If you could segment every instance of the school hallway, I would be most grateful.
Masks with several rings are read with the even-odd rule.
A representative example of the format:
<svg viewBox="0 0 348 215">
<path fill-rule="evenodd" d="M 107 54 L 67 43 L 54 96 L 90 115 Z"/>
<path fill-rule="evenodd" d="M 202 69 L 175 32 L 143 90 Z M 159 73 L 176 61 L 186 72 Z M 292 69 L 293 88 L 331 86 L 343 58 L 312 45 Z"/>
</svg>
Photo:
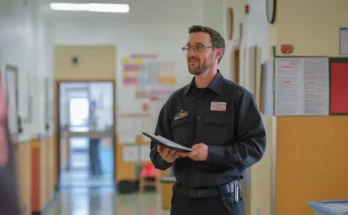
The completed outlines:
<svg viewBox="0 0 348 215">
<path fill-rule="evenodd" d="M 0 194 L 10 201 L 8 197 L 17 192 L 21 215 L 169 215 L 176 176 L 183 186 L 203 188 L 245 177 L 240 181 L 247 215 L 314 215 L 313 207 L 308 203 L 329 200 L 348 200 L 348 143 L 348 0 L 89 0 L 0 0 L 0 81 L 6 93 L 3 105 L 8 107 L 7 119 L 2 121 L 3 127 L 8 127 L 10 137 L 0 143 Z M 181 145 L 190 146 L 201 142 L 207 155 L 202 163 L 180 161 L 171 166 L 158 158 L 154 146 L 151 154 L 151 140 L 142 133 L 161 133 Z M 199 80 L 195 72 L 213 74 L 217 71 L 225 80 L 224 84 L 214 84 L 212 75 L 201 75 L 206 81 L 203 87 L 220 94 L 219 98 L 204 96 L 195 103 L 184 99 L 179 102 L 167 102 L 178 90 Z M 224 93 L 230 81 L 250 92 L 250 97 L 239 93 L 230 97 Z M 256 118 L 263 121 L 265 131 L 257 141 L 252 141 L 258 132 L 242 132 L 262 127 L 255 125 Z M 217 34 L 208 36 L 206 32 L 189 33 L 194 25 L 216 30 Z M 16 180 L 8 180 L 7 167 L 16 168 Z M 188 191 L 183 195 L 201 195 L 201 189 Z M 13 152 L 13 159 L 9 156 L 11 150 L 4 150 L 6 140 Z M 261 114 L 241 114 L 249 108 Z M 266 147 L 256 147 L 256 142 L 265 142 Z M 193 34 L 203 37 L 192 42 Z M 8 188 L 9 181 L 17 190 Z M 4 213 L 0 206 L 0 215 L 13 215 Z M 199 138 L 200 134 L 206 134 L 208 138 Z M 187 88 L 187 97 L 193 88 Z M 161 114 L 167 120 L 158 120 Z M 222 177 L 228 170 L 232 173 Z M 342 206 L 348 213 L 348 206 Z"/>
</svg>

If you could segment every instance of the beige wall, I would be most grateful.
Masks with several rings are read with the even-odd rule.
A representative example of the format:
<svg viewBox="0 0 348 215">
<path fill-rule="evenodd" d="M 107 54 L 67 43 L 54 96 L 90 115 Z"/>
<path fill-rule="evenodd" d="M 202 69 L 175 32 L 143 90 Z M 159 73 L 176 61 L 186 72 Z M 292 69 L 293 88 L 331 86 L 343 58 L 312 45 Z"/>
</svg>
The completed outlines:
<svg viewBox="0 0 348 215">
<path fill-rule="evenodd" d="M 116 48 L 113 46 L 56 46 L 55 51 L 55 69 L 54 76 L 56 80 L 94 80 L 115 79 L 116 75 L 115 68 L 116 70 Z M 79 60 L 75 66 L 72 62 L 72 57 L 77 56 Z"/>
<path fill-rule="evenodd" d="M 343 27 L 348 26 L 348 17 L 347 15 L 348 1 L 344 0 L 335 0 L 331 1 L 321 0 L 293 0 L 289 1 L 285 0 L 278 0 L 277 26 L 278 48 L 277 55 L 281 55 L 279 48 L 280 45 L 286 43 L 290 43 L 294 45 L 294 51 L 293 55 L 336 56 L 339 54 L 339 27 Z"/>
</svg>

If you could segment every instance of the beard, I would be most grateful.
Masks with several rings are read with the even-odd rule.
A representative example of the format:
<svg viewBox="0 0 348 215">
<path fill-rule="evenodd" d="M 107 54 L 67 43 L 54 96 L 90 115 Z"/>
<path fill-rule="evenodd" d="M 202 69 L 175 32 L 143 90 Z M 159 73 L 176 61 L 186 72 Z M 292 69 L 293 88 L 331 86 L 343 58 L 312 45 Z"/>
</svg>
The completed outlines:
<svg viewBox="0 0 348 215">
<path fill-rule="evenodd" d="M 213 66 L 213 57 L 212 55 L 207 58 L 203 59 L 203 61 L 204 62 L 200 63 L 201 61 L 200 59 L 194 58 L 193 57 L 188 59 L 188 69 L 190 73 L 190 74 L 194 75 L 198 75 L 202 74 L 206 71 Z M 192 64 L 197 64 L 196 66 L 192 66 L 189 64 L 191 64 L 190 60 L 193 60 Z"/>
</svg>

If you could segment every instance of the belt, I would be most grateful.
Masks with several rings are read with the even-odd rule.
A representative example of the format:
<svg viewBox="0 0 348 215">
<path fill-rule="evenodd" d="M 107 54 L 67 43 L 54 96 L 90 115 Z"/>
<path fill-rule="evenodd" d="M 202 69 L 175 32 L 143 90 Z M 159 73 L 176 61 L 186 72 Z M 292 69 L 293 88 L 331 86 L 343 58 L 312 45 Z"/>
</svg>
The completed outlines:
<svg viewBox="0 0 348 215">
<path fill-rule="evenodd" d="M 219 196 L 231 193 L 234 194 L 236 189 L 237 191 L 238 197 L 240 194 L 239 189 L 240 191 L 240 185 L 239 181 L 234 181 L 234 182 L 227 184 L 209 188 L 197 189 L 193 189 L 182 187 L 179 186 L 175 184 L 173 187 L 173 194 L 176 195 L 181 195 L 194 198 L 204 198 L 216 196 Z"/>
</svg>

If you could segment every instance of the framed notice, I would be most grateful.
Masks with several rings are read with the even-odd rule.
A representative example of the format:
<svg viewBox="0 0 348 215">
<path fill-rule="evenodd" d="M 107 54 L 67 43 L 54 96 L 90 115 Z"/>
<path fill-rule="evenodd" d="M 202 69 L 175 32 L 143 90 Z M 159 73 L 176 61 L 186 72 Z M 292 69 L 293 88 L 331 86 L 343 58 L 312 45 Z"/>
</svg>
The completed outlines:
<svg viewBox="0 0 348 215">
<path fill-rule="evenodd" d="M 329 115 L 329 61 L 328 57 L 279 57 L 275 59 L 275 64 L 274 68 L 275 74 L 275 115 L 280 116 L 290 116 L 313 115 Z"/>
<path fill-rule="evenodd" d="M 5 79 L 7 96 L 8 104 L 8 123 L 10 132 L 12 136 L 15 136 L 19 134 L 21 129 L 20 127 L 19 120 L 19 107 L 18 76 L 18 68 L 10 65 L 7 65 L 5 71 Z"/>
<path fill-rule="evenodd" d="M 344 114 L 347 115 L 348 113 L 348 83 L 348 58 L 330 58 L 329 62 L 330 78 L 330 114 L 333 115 L 340 115 Z"/>
</svg>

